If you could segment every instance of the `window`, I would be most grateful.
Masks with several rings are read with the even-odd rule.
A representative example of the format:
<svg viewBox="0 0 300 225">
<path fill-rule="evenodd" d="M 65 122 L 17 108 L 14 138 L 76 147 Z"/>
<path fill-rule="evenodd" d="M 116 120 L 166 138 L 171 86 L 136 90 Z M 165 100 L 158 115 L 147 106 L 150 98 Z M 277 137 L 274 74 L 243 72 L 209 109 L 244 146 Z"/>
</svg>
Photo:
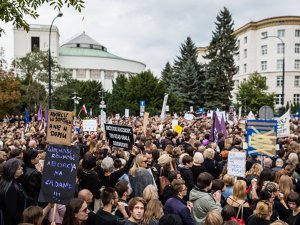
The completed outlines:
<svg viewBox="0 0 300 225">
<path fill-rule="evenodd" d="M 300 69 L 300 60 L 297 60 L 296 58 L 294 65 L 294 69 Z"/>
<path fill-rule="evenodd" d="M 235 87 L 238 88 L 239 86 L 239 80 L 235 80 Z"/>
<path fill-rule="evenodd" d="M 276 85 L 277 87 L 281 87 L 283 83 L 283 81 L 282 76 L 277 76 L 277 80 Z"/>
<path fill-rule="evenodd" d="M 247 64 L 244 64 L 244 73 L 248 72 L 247 71 Z"/>
<path fill-rule="evenodd" d="M 296 29 L 295 32 L 295 37 L 300 37 L 300 30 L 298 29 Z"/>
<path fill-rule="evenodd" d="M 81 44 L 76 44 L 76 48 L 77 46 L 79 49 L 80 45 Z"/>
<path fill-rule="evenodd" d="M 277 43 L 277 53 L 281 54 L 284 53 L 284 44 L 283 43 L 279 43 L 278 45 Z"/>
<path fill-rule="evenodd" d="M 300 87 L 300 76 L 295 76 L 294 85 L 296 87 Z"/>
<path fill-rule="evenodd" d="M 295 46 L 295 53 L 300 53 L 300 44 L 298 43 L 296 43 Z"/>
<path fill-rule="evenodd" d="M 267 70 L 267 61 L 261 61 L 261 70 L 263 71 Z"/>
<path fill-rule="evenodd" d="M 237 59 L 239 62 L 240 58 L 240 52 L 238 52 L 237 55 Z"/>
<path fill-rule="evenodd" d="M 284 37 L 285 35 L 285 30 L 283 29 L 279 29 L 281 30 L 277 30 L 277 37 Z"/>
<path fill-rule="evenodd" d="M 277 68 L 278 70 L 282 70 L 283 68 L 283 61 L 284 60 L 281 59 L 277 60 Z"/>
<path fill-rule="evenodd" d="M 247 44 L 247 37 L 248 36 L 244 37 L 244 44 Z"/>
<path fill-rule="evenodd" d="M 244 49 L 244 58 L 247 58 L 247 49 Z"/>
<path fill-rule="evenodd" d="M 40 49 L 40 37 L 31 37 L 31 50 L 32 52 L 37 51 L 41 50 Z"/>
<path fill-rule="evenodd" d="M 300 94 L 294 94 L 293 103 L 295 104 L 300 103 Z"/>
<path fill-rule="evenodd" d="M 267 45 L 262 45 L 261 48 L 261 53 L 262 55 L 266 55 L 267 53 Z"/>
<path fill-rule="evenodd" d="M 83 79 L 87 78 L 86 77 L 86 70 L 84 69 L 77 69 L 76 74 L 76 78 Z"/>
<path fill-rule="evenodd" d="M 282 94 L 276 94 L 275 101 L 276 105 L 282 105 L 282 101 L 283 103 L 282 98 Z"/>
<path fill-rule="evenodd" d="M 261 35 L 262 38 L 267 38 L 268 37 L 268 33 L 266 32 L 262 32 Z"/>
<path fill-rule="evenodd" d="M 240 40 L 238 40 L 237 43 L 238 49 L 240 46 Z"/>
<path fill-rule="evenodd" d="M 239 66 L 237 66 L 237 74 L 241 73 L 240 72 Z"/>
</svg>

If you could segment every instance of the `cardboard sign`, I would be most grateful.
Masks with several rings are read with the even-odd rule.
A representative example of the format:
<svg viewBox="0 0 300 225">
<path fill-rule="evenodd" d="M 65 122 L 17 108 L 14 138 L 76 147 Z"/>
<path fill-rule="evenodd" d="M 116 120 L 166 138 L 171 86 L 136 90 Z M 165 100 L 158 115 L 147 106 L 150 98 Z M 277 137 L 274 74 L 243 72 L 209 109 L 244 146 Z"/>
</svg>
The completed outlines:
<svg viewBox="0 0 300 225">
<path fill-rule="evenodd" d="M 232 176 L 241 177 L 245 177 L 246 165 L 246 153 L 244 152 L 234 152 L 230 151 L 228 155 L 228 171 L 227 173 Z"/>
<path fill-rule="evenodd" d="M 277 128 L 277 121 L 275 120 L 248 120 L 246 126 L 247 124 L 247 133 L 246 140 L 248 144 L 247 153 L 248 154 L 260 155 L 275 156 L 276 154 L 276 150 Z"/>
<path fill-rule="evenodd" d="M 176 125 L 173 130 L 177 133 L 179 134 L 182 133 L 183 129 L 184 128 L 178 125 Z"/>
<path fill-rule="evenodd" d="M 79 148 L 75 146 L 68 147 L 68 146 L 50 144 L 47 149 L 44 165 L 43 173 L 42 177 L 41 188 L 39 196 L 39 201 L 44 202 L 57 203 L 65 205 L 73 198 L 75 193 L 76 187 L 76 178 L 77 170 L 79 159 Z"/>
<path fill-rule="evenodd" d="M 143 125 L 142 130 L 145 135 L 146 133 L 146 129 L 149 122 L 149 113 L 147 112 L 144 113 Z"/>
<path fill-rule="evenodd" d="M 48 113 L 47 135 L 47 141 L 48 143 L 52 143 L 70 146 L 71 144 L 72 123 L 72 112 L 63 111 L 59 110 L 54 110 L 50 109 Z"/>
<path fill-rule="evenodd" d="M 87 131 L 91 132 L 93 131 L 97 131 L 97 120 L 83 120 L 83 125 L 82 123 L 83 127 L 83 131 Z"/>
<path fill-rule="evenodd" d="M 193 120 L 194 116 L 195 115 L 186 113 L 184 116 L 184 119 L 187 120 Z"/>
<path fill-rule="evenodd" d="M 107 124 L 105 124 L 105 128 L 106 136 L 109 141 L 109 143 L 113 146 L 126 149 L 126 150 L 130 150 L 131 149 L 134 142 L 133 137 L 133 131 L 132 127 L 125 126 L 121 125 Z"/>
</svg>

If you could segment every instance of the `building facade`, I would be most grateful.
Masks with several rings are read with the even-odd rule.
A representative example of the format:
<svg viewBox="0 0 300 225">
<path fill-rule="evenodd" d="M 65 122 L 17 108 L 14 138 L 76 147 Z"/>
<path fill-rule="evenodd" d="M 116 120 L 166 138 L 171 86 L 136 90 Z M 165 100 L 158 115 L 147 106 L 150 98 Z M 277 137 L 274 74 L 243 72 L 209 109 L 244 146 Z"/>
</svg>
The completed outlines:
<svg viewBox="0 0 300 225">
<path fill-rule="evenodd" d="M 56 58 L 60 66 L 70 71 L 73 79 L 84 80 L 96 80 L 102 83 L 105 90 L 112 91 L 112 83 L 120 73 L 126 76 L 137 74 L 145 70 L 146 66 L 145 64 L 134 60 L 125 59 L 108 52 L 106 47 L 103 46 L 83 32 L 83 33 L 64 44 L 59 47 L 59 31 L 57 27 L 53 25 L 50 39 L 51 45 L 51 56 Z M 40 25 L 31 25 L 28 34 L 26 31 L 19 29 L 14 29 L 14 57 L 17 58 L 23 57 L 30 52 L 37 48 L 42 51 L 48 51 L 49 47 L 49 30 L 50 26 Z"/>
<path fill-rule="evenodd" d="M 233 78 L 235 83 L 233 93 L 233 101 L 236 102 L 236 98 L 237 88 L 241 82 L 247 80 L 252 73 L 257 72 L 266 78 L 266 83 L 268 87 L 268 92 L 275 92 L 276 96 L 276 107 L 290 103 L 300 103 L 300 16 L 283 16 L 277 17 L 269 18 L 255 22 L 250 22 L 234 31 L 235 36 L 236 35 L 239 52 L 235 58 L 235 63 L 238 68 L 238 72 Z M 283 69 L 285 74 L 284 91 L 284 104 L 282 100 Z M 202 59 L 201 54 L 199 54 L 199 61 Z M 200 52 L 205 52 L 202 48 Z"/>
</svg>

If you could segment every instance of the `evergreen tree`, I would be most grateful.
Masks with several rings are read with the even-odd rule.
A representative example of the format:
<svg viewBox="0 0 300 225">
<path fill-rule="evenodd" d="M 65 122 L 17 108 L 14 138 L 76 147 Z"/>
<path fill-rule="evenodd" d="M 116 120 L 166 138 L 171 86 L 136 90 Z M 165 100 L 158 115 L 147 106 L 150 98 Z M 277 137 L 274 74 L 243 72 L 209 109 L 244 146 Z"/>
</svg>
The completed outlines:
<svg viewBox="0 0 300 225">
<path fill-rule="evenodd" d="M 208 48 L 208 52 L 204 58 L 209 60 L 209 62 L 206 66 L 205 71 L 205 104 L 206 108 L 211 109 L 219 108 L 226 109 L 230 106 L 231 102 L 231 92 L 233 89 L 234 82 L 233 81 L 233 76 L 237 73 L 237 68 L 234 62 L 234 55 L 237 54 L 238 48 L 236 44 L 236 39 L 233 33 L 234 31 L 233 26 L 234 22 L 233 22 L 231 14 L 225 6 L 224 8 L 217 17 L 216 28 L 217 29 L 213 32 L 213 36 Z"/>
<path fill-rule="evenodd" d="M 200 65 L 197 60 L 198 55 L 197 48 L 190 37 L 188 37 L 185 42 L 181 45 L 180 52 L 180 56 L 178 56 L 174 63 L 173 72 L 171 82 L 171 91 L 182 99 L 184 106 L 187 107 L 193 106 L 197 107 L 203 104 L 203 89 L 204 77 L 202 69 Z"/>
<path fill-rule="evenodd" d="M 169 62 L 167 62 L 162 72 L 161 73 L 161 78 L 162 82 L 166 85 L 169 90 L 170 88 L 171 81 L 172 75 L 172 68 Z"/>
</svg>

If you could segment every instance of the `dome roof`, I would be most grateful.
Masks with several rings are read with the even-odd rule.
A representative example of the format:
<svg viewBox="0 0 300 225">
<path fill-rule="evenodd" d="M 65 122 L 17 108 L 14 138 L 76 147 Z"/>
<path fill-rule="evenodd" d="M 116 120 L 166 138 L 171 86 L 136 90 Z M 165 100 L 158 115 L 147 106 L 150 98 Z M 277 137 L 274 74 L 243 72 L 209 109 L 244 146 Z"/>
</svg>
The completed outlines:
<svg viewBox="0 0 300 225">
<path fill-rule="evenodd" d="M 80 48 L 97 49 L 108 52 L 107 51 L 107 48 L 103 46 L 89 36 L 84 32 L 78 36 L 74 38 L 68 42 L 62 45 L 61 47 L 76 48 Z"/>
</svg>

